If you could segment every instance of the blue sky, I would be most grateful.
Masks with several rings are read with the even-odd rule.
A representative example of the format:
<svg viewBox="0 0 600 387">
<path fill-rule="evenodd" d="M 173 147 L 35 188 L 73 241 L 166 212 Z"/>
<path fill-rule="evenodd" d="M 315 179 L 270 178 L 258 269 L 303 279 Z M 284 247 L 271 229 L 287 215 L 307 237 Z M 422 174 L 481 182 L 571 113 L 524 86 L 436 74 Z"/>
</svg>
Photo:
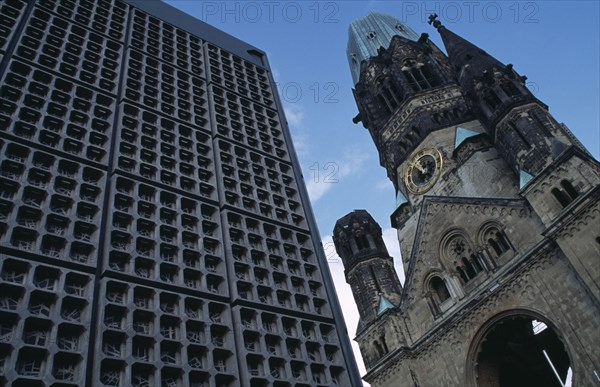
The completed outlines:
<svg viewBox="0 0 600 387">
<path fill-rule="evenodd" d="M 419 34 L 426 31 L 439 47 L 443 47 L 439 35 L 426 21 L 429 14 L 435 12 L 446 27 L 474 43 L 504 63 L 513 63 L 517 72 L 528 77 L 528 86 L 542 102 L 546 103 L 554 117 L 568 126 L 597 159 L 600 153 L 600 83 L 600 2 L 594 1 L 435 1 L 259 1 L 255 2 L 174 0 L 167 2 L 191 15 L 267 52 L 283 103 L 319 227 L 339 295 L 344 305 L 349 334 L 353 337 L 357 316 L 349 288 L 343 286 L 343 264 L 334 258 L 330 235 L 336 220 L 354 209 L 365 208 L 381 224 L 389 251 L 398 261 L 400 252 L 389 219 L 395 201 L 393 185 L 387 179 L 384 169 L 379 166 L 377 153 L 366 129 L 351 122 L 357 111 L 351 90 L 353 85 L 345 53 L 349 23 L 371 11 L 381 12 L 399 18 Z"/>
</svg>

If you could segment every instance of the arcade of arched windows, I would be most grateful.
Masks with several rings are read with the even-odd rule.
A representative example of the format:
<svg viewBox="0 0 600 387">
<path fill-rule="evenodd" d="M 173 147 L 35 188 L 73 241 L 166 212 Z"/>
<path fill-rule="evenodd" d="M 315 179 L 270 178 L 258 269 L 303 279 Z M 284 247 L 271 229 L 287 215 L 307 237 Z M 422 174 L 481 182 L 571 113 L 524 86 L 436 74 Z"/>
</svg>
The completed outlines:
<svg viewBox="0 0 600 387">
<path fill-rule="evenodd" d="M 440 254 L 443 273 L 430 274 L 425 280 L 424 291 L 428 299 L 434 315 L 438 315 L 448 309 L 453 303 L 449 301 L 461 297 L 474 281 L 482 275 L 500 266 L 500 258 L 504 257 L 506 253 L 514 250 L 501 226 L 496 222 L 492 221 L 485 223 L 481 226 L 477 235 L 477 249 L 465 231 L 456 229 L 450 230 L 442 239 L 440 245 Z"/>
<path fill-rule="evenodd" d="M 390 78 L 386 70 L 383 74 L 379 75 L 377 79 L 374 82 L 375 87 L 373 93 L 377 101 L 376 105 L 379 113 L 383 119 L 388 118 L 399 106 L 403 98 L 402 94 L 395 83 L 393 79 Z"/>
<path fill-rule="evenodd" d="M 377 354 L 378 357 L 382 357 L 389 352 L 389 348 L 388 347 L 385 338 L 384 334 L 380 335 L 378 339 L 374 340 L 374 344 Z"/>
<path fill-rule="evenodd" d="M 450 123 L 460 118 L 464 117 L 464 111 L 456 106 L 455 108 L 438 111 L 432 114 L 431 117 L 432 121 L 437 124 L 441 124 Z"/>
<path fill-rule="evenodd" d="M 551 192 L 554 197 L 560 204 L 563 208 L 568 206 L 572 202 L 579 196 L 579 192 L 575 188 L 570 181 L 564 179 L 560 181 L 559 186 L 552 188 Z"/>
<path fill-rule="evenodd" d="M 449 239 L 445 247 L 445 254 L 447 261 L 451 262 L 456 272 L 464 284 L 468 283 L 476 277 L 479 273 L 483 271 L 483 266 L 480 261 L 480 257 L 473 251 L 472 245 L 464 235 L 457 235 Z"/>
<path fill-rule="evenodd" d="M 522 94 L 521 92 L 515 85 L 512 81 L 508 80 L 504 80 L 499 84 L 500 88 L 504 93 L 507 97 L 511 98 L 520 96 Z"/>
<path fill-rule="evenodd" d="M 400 136 L 400 139 L 398 143 L 398 150 L 401 157 L 405 155 L 405 154 L 409 152 L 417 146 L 422 137 L 422 136 L 419 130 L 416 126 L 412 126 L 407 132 Z"/>
<path fill-rule="evenodd" d="M 490 111 L 493 112 L 500 106 L 502 102 L 497 93 L 494 89 L 488 89 L 483 95 L 483 99 Z"/>
<path fill-rule="evenodd" d="M 495 86 L 491 86 L 481 90 L 480 94 L 488 109 L 493 113 L 501 106 L 503 102 L 513 100 L 524 95 L 523 91 L 519 89 L 512 80 L 505 79 L 498 81 Z"/>
<path fill-rule="evenodd" d="M 483 238 L 484 243 L 488 246 L 488 252 L 492 254 L 493 257 L 499 257 L 511 249 L 510 245 L 507 238 L 505 234 L 496 227 L 489 227 L 485 232 Z"/>
<path fill-rule="evenodd" d="M 355 253 L 363 250 L 370 249 L 371 247 L 369 240 L 365 234 L 357 234 L 354 238 L 355 246 L 356 244 L 357 249 Z"/>
<path fill-rule="evenodd" d="M 436 75 L 427 62 L 419 61 L 411 58 L 407 58 L 402 63 L 401 70 L 412 90 L 412 91 L 417 92 L 423 91 L 440 85 L 439 77 Z"/>
<path fill-rule="evenodd" d="M 361 351 L 363 354 L 363 359 L 368 367 L 375 364 L 382 358 L 390 352 L 390 348 L 387 341 L 384 333 L 380 331 L 379 332 L 375 331 L 368 336 L 361 346 Z M 362 347 L 368 342 L 368 346 L 365 348 Z"/>
<path fill-rule="evenodd" d="M 358 232 L 350 239 L 349 239 L 347 244 L 343 246 L 340 246 L 340 251 L 342 254 L 347 256 L 359 254 L 372 248 L 375 246 L 372 236 L 363 232 Z"/>
<path fill-rule="evenodd" d="M 480 228 L 479 235 L 479 242 L 481 246 L 484 246 L 484 253 L 491 258 L 491 263 L 497 266 L 496 260 L 501 257 L 507 252 L 514 250 L 506 234 L 500 225 L 496 222 L 487 222 Z"/>
<path fill-rule="evenodd" d="M 362 252 L 367 251 L 375 247 L 375 243 L 372 236 L 364 232 L 358 232 L 345 243 L 338 246 L 338 252 L 343 256 L 347 256 L 359 254 Z"/>
<path fill-rule="evenodd" d="M 405 98 L 406 94 L 410 93 L 419 92 L 441 85 L 441 76 L 436 73 L 433 66 L 427 61 L 421 58 L 417 59 L 409 58 L 403 60 L 398 68 L 390 68 L 380 64 L 375 67 L 372 72 L 376 74 L 376 78 L 365 84 L 374 85 L 359 93 L 361 99 L 365 98 L 373 102 L 365 104 L 370 106 L 369 112 L 363 115 L 366 117 L 373 117 L 377 120 L 385 120 L 391 116 Z M 458 114 L 458 112 L 449 112 L 452 114 Z M 361 89 L 360 84 L 357 89 Z"/>
</svg>

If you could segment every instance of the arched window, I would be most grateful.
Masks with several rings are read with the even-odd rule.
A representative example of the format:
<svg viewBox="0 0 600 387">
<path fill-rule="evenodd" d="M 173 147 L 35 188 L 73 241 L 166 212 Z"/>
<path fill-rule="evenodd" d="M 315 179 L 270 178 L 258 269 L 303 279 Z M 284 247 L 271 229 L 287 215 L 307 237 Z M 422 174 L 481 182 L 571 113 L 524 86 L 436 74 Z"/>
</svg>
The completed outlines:
<svg viewBox="0 0 600 387">
<path fill-rule="evenodd" d="M 402 101 L 403 97 L 402 93 L 399 91 L 394 82 L 390 82 L 389 87 L 389 89 L 392 94 L 394 98 L 398 104 Z"/>
<path fill-rule="evenodd" d="M 528 149 L 530 149 L 533 147 L 526 136 L 526 131 L 524 135 L 523 129 L 518 127 L 515 123 L 511 121 L 507 121 L 507 125 L 519 139 L 522 144 Z"/>
<path fill-rule="evenodd" d="M 448 290 L 444 281 L 440 277 L 436 276 L 431 279 L 430 284 L 430 288 L 433 294 L 435 294 L 439 303 L 443 302 L 450 298 L 450 294 Z"/>
<path fill-rule="evenodd" d="M 494 91 L 490 90 L 485 94 L 484 99 L 484 100 L 491 110 L 494 111 L 501 103 L 501 101 L 495 93 Z"/>
<path fill-rule="evenodd" d="M 389 351 L 384 335 L 381 335 L 380 337 L 380 341 L 381 341 L 384 353 L 388 353 Z"/>
<path fill-rule="evenodd" d="M 380 343 L 376 340 L 375 339 L 374 344 L 375 348 L 379 357 L 383 356 L 384 352 L 382 347 Z"/>
<path fill-rule="evenodd" d="M 462 267 L 458 266 L 456 266 L 456 270 L 459 274 L 459 275 L 463 281 L 465 283 L 469 282 L 470 278 L 467 275 L 465 271 Z"/>
<path fill-rule="evenodd" d="M 468 261 L 466 257 L 462 257 L 464 258 L 461 258 L 462 265 L 468 276 L 470 280 L 471 279 L 475 277 L 477 273 L 469 260 Z"/>
<path fill-rule="evenodd" d="M 463 256 L 460 260 L 460 265 L 456 267 L 456 269 L 459 275 L 464 282 L 467 283 L 477 276 L 483 269 L 483 268 L 477 258 L 473 253 L 469 259 Z"/>
<path fill-rule="evenodd" d="M 370 245 L 366 235 L 363 234 L 355 236 L 355 240 L 356 244 L 359 251 L 362 250 L 371 248 L 370 247 Z"/>
<path fill-rule="evenodd" d="M 384 110 L 384 114 L 387 116 L 394 112 L 400 103 L 401 102 L 401 98 L 399 93 L 393 82 L 386 82 L 382 75 L 376 81 L 378 95 L 377 97 L 380 107 Z"/>
<path fill-rule="evenodd" d="M 406 150 L 406 146 L 403 141 L 402 141 L 398 143 L 399 150 L 401 154 L 405 152 Z"/>
<path fill-rule="evenodd" d="M 399 101 L 392 89 L 387 87 L 384 87 L 382 91 L 385 99 L 391 111 L 393 111 L 398 107 Z"/>
<path fill-rule="evenodd" d="M 553 135 L 552 131 L 548 128 L 544 121 L 545 121 L 549 122 L 546 116 L 544 116 L 544 120 L 541 119 L 538 115 L 534 109 L 530 109 L 528 112 L 529 117 L 535 121 L 540 130 L 548 137 L 552 137 Z M 552 125 L 549 126 L 552 127 Z"/>
<path fill-rule="evenodd" d="M 502 254 L 502 251 L 500 247 L 494 238 L 489 238 L 487 241 L 494 251 L 498 256 Z"/>
<path fill-rule="evenodd" d="M 439 81 L 426 63 L 419 63 L 412 59 L 406 59 L 403 63 L 401 70 L 414 92 L 415 91 L 422 91 L 439 85 Z"/>
<path fill-rule="evenodd" d="M 460 109 L 458 108 L 454 108 L 452 111 L 452 116 L 453 114 L 454 118 L 460 118 L 462 117 L 462 113 Z"/>
<path fill-rule="evenodd" d="M 377 98 L 380 106 L 383 110 L 385 115 L 388 116 L 392 113 L 391 109 L 385 98 L 380 93 Z"/>
<path fill-rule="evenodd" d="M 415 126 L 414 125 L 411 129 L 411 133 L 415 138 L 420 139 L 421 137 L 421 136 L 417 127 Z"/>
<path fill-rule="evenodd" d="M 500 230 L 498 225 L 492 223 L 487 225 L 483 226 L 479 237 L 482 244 L 487 244 L 489 253 L 498 257 L 502 255 L 507 251 L 512 249 L 511 245 L 504 231 Z"/>
<path fill-rule="evenodd" d="M 551 191 L 552 194 L 558 201 L 562 206 L 562 207 L 566 207 L 572 200 L 570 198 L 564 191 L 557 188 L 553 188 Z"/>
<path fill-rule="evenodd" d="M 508 240 L 505 235 L 504 232 L 498 231 L 496 233 L 496 240 L 501 252 L 499 253 L 501 254 L 510 249 L 510 244 L 509 246 Z"/>
<path fill-rule="evenodd" d="M 571 201 L 575 200 L 579 195 L 579 193 L 573 186 L 570 181 L 566 180 L 562 180 L 561 182 L 561 186 L 568 195 L 570 197 Z"/>
<path fill-rule="evenodd" d="M 483 269 L 476 255 L 472 254 L 470 258 L 470 260 L 471 264 L 477 273 L 481 272 Z"/>
<path fill-rule="evenodd" d="M 558 201 L 562 206 L 563 208 L 567 206 L 579 196 L 579 192 L 574 188 L 570 181 L 566 180 L 562 180 L 560 184 L 562 189 L 554 187 L 551 192 Z"/>
<path fill-rule="evenodd" d="M 503 91 L 508 97 L 514 97 L 520 95 L 520 93 L 517 87 L 511 82 L 507 81 L 500 84 L 500 87 Z"/>
<path fill-rule="evenodd" d="M 479 272 L 483 270 L 481 264 L 477 261 L 473 259 L 475 253 L 472 247 L 472 243 L 468 238 L 463 231 L 455 230 L 448 233 L 441 241 L 441 254 L 444 260 L 449 264 L 454 267 L 457 274 L 465 284 L 472 280 Z"/>
</svg>

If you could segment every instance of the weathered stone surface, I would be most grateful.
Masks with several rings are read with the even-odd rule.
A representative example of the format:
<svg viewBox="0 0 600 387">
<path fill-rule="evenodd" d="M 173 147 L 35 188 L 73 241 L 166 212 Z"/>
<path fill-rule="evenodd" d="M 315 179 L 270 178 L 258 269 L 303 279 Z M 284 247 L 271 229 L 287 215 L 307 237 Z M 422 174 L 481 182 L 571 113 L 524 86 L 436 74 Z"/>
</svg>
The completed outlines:
<svg viewBox="0 0 600 387">
<path fill-rule="evenodd" d="M 386 254 L 364 255 L 350 249 L 350 238 L 339 238 L 335 247 L 344 252 L 348 278 L 364 321 L 356 337 L 368 370 L 363 379 L 375 386 L 474 386 L 479 385 L 504 386 L 518 383 L 552 385 L 557 382 L 540 349 L 545 349 L 564 382 L 568 367 L 572 372 L 572 385 L 595 385 L 600 364 L 600 333 L 598 323 L 600 309 L 600 164 L 590 156 L 565 126 L 556 122 L 546 107 L 524 87 L 524 78 L 480 49 L 444 28 L 437 20 L 433 24 L 441 33 L 449 58 L 427 39 L 416 42 L 396 37 L 387 49 L 363 64 L 355 96 L 365 126 L 369 129 L 391 181 L 406 199 L 391 215 L 392 225 L 397 228 L 406 278 L 400 293 L 382 291 L 377 278 L 388 288 L 400 289 L 393 275 L 381 275 L 391 266 Z M 404 177 L 409 170 L 421 179 L 430 178 L 433 164 L 413 159 L 421 150 L 434 147 L 442 156 L 442 174 L 425 193 L 413 194 L 406 186 Z M 412 64 L 419 63 L 436 81 L 417 91 L 411 84 Z M 377 314 L 381 293 L 389 294 L 395 306 Z M 458 126 L 471 132 L 470 138 L 455 141 Z M 391 92 L 400 99 L 393 107 L 380 95 Z M 527 183 L 519 183 L 521 171 L 533 176 Z M 379 230 L 369 219 L 370 230 Z"/>
</svg>

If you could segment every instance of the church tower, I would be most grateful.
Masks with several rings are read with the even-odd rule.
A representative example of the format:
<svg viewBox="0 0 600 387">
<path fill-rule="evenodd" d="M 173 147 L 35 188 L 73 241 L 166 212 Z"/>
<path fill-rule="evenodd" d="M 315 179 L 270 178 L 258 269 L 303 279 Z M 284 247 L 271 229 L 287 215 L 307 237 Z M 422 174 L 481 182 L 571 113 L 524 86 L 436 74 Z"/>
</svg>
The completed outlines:
<svg viewBox="0 0 600 387">
<path fill-rule="evenodd" d="M 371 326 L 379 319 L 377 318 L 400 303 L 401 285 L 393 265 L 393 258 L 389 255 L 383 240 L 381 228 L 365 210 L 355 210 L 337 221 L 334 230 L 333 238 L 336 249 L 344 264 L 346 281 L 350 284 L 360 315 L 359 329 L 364 326 Z M 393 341 L 397 340 L 396 335 L 382 328 L 374 330 L 369 340 L 373 345 L 362 348 L 364 360 L 373 361 L 389 351 L 389 340 Z"/>
<path fill-rule="evenodd" d="M 352 288 L 362 321 L 367 324 L 371 323 L 375 318 L 389 308 L 398 303 L 401 291 L 401 285 L 393 265 L 393 259 L 389 254 L 383 241 L 381 228 L 365 210 L 355 210 L 336 222 L 333 239 L 337 250 L 344 264 L 346 277 Z M 366 292 L 359 292 L 367 287 L 372 291 Z"/>
<path fill-rule="evenodd" d="M 369 132 L 378 151 L 381 164 L 396 189 L 396 206 L 390 222 L 397 229 L 406 279 L 403 288 L 398 285 L 384 291 L 379 284 L 369 270 L 392 263 L 376 254 L 367 256 L 352 247 L 377 224 L 365 211 L 354 211 L 336 222 L 334 240 L 362 317 L 356 335 L 367 369 L 364 379 L 374 386 L 399 385 L 484 385 L 489 386 L 536 385 L 562 386 L 569 380 L 578 385 L 597 384 L 600 373 L 600 339 L 597 334 L 597 317 L 600 312 L 600 165 L 564 125 L 553 118 L 545 105 L 525 87 L 526 77 L 447 28 L 433 14 L 429 21 L 442 37 L 445 54 L 423 32 L 420 36 L 396 19 L 381 14 L 371 14 L 350 24 L 348 54 L 358 112 L 353 121 L 362 124 Z M 390 302 L 384 313 L 377 313 L 382 302 Z"/>
</svg>

